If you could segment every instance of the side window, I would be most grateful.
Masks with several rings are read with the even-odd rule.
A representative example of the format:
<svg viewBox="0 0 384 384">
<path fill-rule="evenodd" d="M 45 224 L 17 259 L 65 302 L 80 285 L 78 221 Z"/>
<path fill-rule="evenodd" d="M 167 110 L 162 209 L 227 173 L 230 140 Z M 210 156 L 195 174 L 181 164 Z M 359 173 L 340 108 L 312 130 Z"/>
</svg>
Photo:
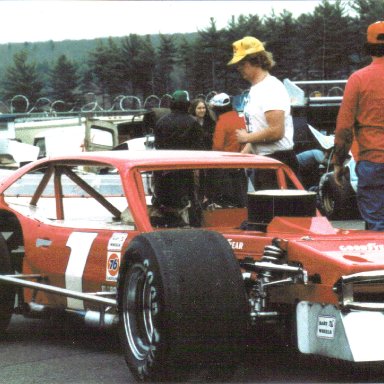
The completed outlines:
<svg viewBox="0 0 384 384">
<path fill-rule="evenodd" d="M 4 192 L 4 198 L 6 203 L 10 205 L 15 209 L 22 212 L 35 213 L 41 216 L 52 220 L 56 219 L 56 204 L 53 183 L 53 175 L 48 174 L 50 173 L 45 169 L 44 169 L 26 174 L 19 179 Z M 43 185 L 45 185 L 38 200 L 39 201 L 34 201 L 35 194 L 39 187 Z"/>
<path fill-rule="evenodd" d="M 90 134 L 90 139 L 92 144 L 102 145 L 109 146 L 113 147 L 113 136 L 111 131 L 103 130 L 95 127 L 91 127 Z"/>
<path fill-rule="evenodd" d="M 5 191 L 4 196 L 6 203 L 19 212 L 29 215 L 52 220 L 102 221 L 107 222 L 117 221 L 121 219 L 121 213 L 127 209 L 127 201 L 123 191 L 120 176 L 115 169 L 99 166 L 80 166 L 58 165 L 49 169 L 24 175 Z"/>
<path fill-rule="evenodd" d="M 23 199 L 24 200 L 29 202 L 28 197 L 31 198 L 33 195 L 37 187 L 40 183 L 44 175 L 44 172 L 37 172 L 35 173 L 31 173 L 24 175 L 20 178 L 7 189 L 4 194 L 6 201 L 12 198 L 20 199 L 20 203 Z"/>
<path fill-rule="evenodd" d="M 39 148 L 39 152 L 38 157 L 45 157 L 46 155 L 46 151 L 45 138 L 43 137 L 39 138 L 35 138 L 34 141 L 34 145 L 38 147 Z"/>
<path fill-rule="evenodd" d="M 147 199 L 149 216 L 152 226 L 158 228 L 165 227 L 169 228 L 180 227 L 208 227 L 222 225 L 227 225 L 233 227 L 239 226 L 245 218 L 247 200 L 248 180 L 245 168 L 214 168 L 210 169 L 170 169 L 154 171 L 151 179 L 147 180 L 146 173 L 141 173 L 144 184 L 144 189 L 148 196 L 148 187 L 150 185 L 152 194 L 149 204 Z"/>
<path fill-rule="evenodd" d="M 76 220 L 80 219 L 110 221 L 118 219 L 121 212 L 125 210 L 127 206 L 127 201 L 124 194 L 119 174 L 115 171 L 104 169 L 100 172 L 100 167 L 91 167 L 87 166 L 80 169 L 76 169 L 68 175 L 61 175 L 63 191 L 63 207 L 65 219 Z"/>
<path fill-rule="evenodd" d="M 157 228 L 192 227 L 207 227 L 226 226 L 234 228 L 239 228 L 247 218 L 249 205 L 249 194 L 256 191 L 275 190 L 296 188 L 282 167 L 268 168 L 264 167 L 246 168 L 232 168 L 180 169 L 169 169 L 157 170 L 152 173 L 142 172 L 141 175 L 147 199 L 147 208 L 152 226 Z"/>
</svg>

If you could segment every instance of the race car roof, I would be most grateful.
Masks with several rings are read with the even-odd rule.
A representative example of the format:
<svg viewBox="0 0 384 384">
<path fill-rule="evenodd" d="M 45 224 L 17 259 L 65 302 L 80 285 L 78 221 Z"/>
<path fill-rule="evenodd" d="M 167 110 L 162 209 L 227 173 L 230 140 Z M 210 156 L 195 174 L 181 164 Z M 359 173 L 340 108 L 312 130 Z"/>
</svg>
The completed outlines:
<svg viewBox="0 0 384 384">
<path fill-rule="evenodd" d="M 227 163 L 231 165 L 236 164 L 252 163 L 262 165 L 277 165 L 282 163 L 278 161 L 268 157 L 249 154 L 245 154 L 229 152 L 205 151 L 160 150 L 145 150 L 137 151 L 124 150 L 120 151 L 85 152 L 74 155 L 51 157 L 48 160 L 61 161 L 74 161 L 78 160 L 100 162 L 123 166 L 129 166 L 158 165 L 181 164 L 205 165 L 208 163 L 214 164 L 221 163 L 219 164 Z"/>
</svg>

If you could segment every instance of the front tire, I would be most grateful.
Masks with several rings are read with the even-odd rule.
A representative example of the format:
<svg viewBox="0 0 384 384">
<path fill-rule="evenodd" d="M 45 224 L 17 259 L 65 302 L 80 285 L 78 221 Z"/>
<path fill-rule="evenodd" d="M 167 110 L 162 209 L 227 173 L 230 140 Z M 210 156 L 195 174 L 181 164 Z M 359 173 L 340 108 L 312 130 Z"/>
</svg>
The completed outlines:
<svg viewBox="0 0 384 384">
<path fill-rule="evenodd" d="M 143 380 L 178 380 L 177 372 L 201 364 L 205 366 L 232 362 L 241 356 L 247 327 L 247 304 L 246 295 L 239 266 L 227 241 L 218 233 L 201 230 L 171 230 L 143 234 L 132 240 L 126 254 L 126 258 L 121 268 L 118 289 L 118 301 L 120 320 L 120 334 L 126 361 L 136 378 Z"/>
</svg>

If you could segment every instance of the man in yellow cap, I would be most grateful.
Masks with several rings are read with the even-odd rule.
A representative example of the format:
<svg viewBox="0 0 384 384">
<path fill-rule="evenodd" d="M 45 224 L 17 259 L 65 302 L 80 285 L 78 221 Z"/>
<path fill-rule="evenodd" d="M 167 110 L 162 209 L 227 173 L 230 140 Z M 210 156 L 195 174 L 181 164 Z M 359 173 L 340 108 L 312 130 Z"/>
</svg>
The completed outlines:
<svg viewBox="0 0 384 384">
<path fill-rule="evenodd" d="M 291 113 L 290 98 L 282 82 L 273 76 L 269 72 L 275 64 L 272 54 L 265 50 L 263 43 L 254 37 L 248 36 L 232 43 L 233 49 L 233 57 L 227 64 L 231 66 L 236 65 L 237 69 L 244 79 L 248 81 L 251 85 L 244 107 L 244 113 L 246 129 L 237 130 L 237 138 L 240 144 L 245 144 L 242 152 L 269 156 L 279 160 L 290 166 L 294 171 L 298 171 L 298 163 L 293 148 L 293 125 Z"/>
<path fill-rule="evenodd" d="M 358 181 L 357 198 L 359 211 L 366 223 L 368 229 L 383 231 L 384 227 L 384 85 L 384 21 L 379 21 L 369 25 L 367 32 L 367 39 L 365 45 L 366 53 L 372 57 L 371 64 L 353 73 L 349 78 L 345 88 L 343 100 L 338 113 L 335 136 L 334 174 L 337 182 L 341 185 L 344 171 L 343 165 L 348 156 L 353 140 L 357 141 L 358 151 L 356 170 Z"/>
</svg>

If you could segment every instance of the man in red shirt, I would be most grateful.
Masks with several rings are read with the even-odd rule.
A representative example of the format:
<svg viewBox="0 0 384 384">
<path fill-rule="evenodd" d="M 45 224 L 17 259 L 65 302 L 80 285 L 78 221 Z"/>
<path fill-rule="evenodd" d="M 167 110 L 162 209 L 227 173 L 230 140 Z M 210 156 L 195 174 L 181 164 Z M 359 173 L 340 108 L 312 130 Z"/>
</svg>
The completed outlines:
<svg viewBox="0 0 384 384">
<path fill-rule="evenodd" d="M 238 112 L 233 109 L 231 99 L 229 95 L 225 93 L 219 93 L 212 98 L 209 103 L 217 118 L 213 139 L 213 150 L 231 152 L 240 152 L 243 146 L 238 142 L 236 134 L 236 129 L 245 129 L 245 121 L 243 117 L 239 116 Z M 210 171 L 209 176 L 212 181 L 211 189 L 209 199 L 215 203 L 222 206 L 229 206 L 242 207 L 246 206 L 247 192 L 247 178 L 243 169 L 222 170 L 216 169 Z"/>
<path fill-rule="evenodd" d="M 359 210 L 369 229 L 383 231 L 384 227 L 384 21 L 379 21 L 370 25 L 367 30 L 367 41 L 365 45 L 366 53 L 372 57 L 371 64 L 353 73 L 348 80 L 344 93 L 343 100 L 338 114 L 335 135 L 335 142 L 334 171 L 336 180 L 340 185 L 344 169 L 343 164 L 347 157 L 354 139 L 357 141 L 358 151 L 356 170 L 358 177 L 357 197 Z"/>
</svg>

